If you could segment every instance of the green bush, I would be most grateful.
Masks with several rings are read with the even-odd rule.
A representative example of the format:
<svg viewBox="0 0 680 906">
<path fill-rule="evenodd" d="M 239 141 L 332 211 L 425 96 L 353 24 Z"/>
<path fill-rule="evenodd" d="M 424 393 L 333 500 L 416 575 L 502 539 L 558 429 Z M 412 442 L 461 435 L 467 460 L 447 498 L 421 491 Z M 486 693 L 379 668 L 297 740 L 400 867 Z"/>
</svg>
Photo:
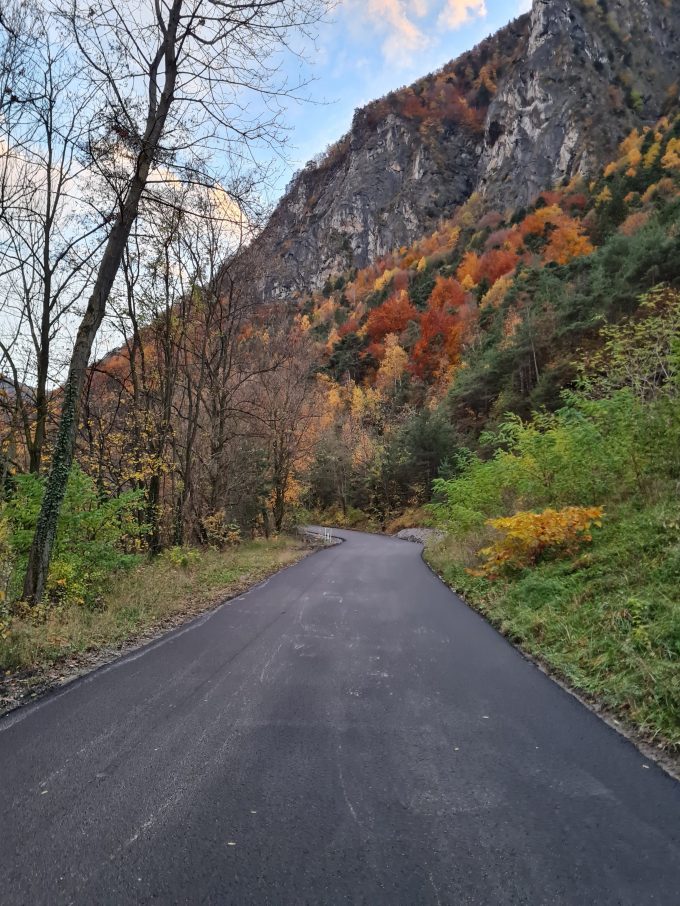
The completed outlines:
<svg viewBox="0 0 680 906">
<path fill-rule="evenodd" d="M 70 477 L 59 521 L 54 551 L 46 588 L 46 599 L 54 604 L 96 606 L 110 576 L 118 569 L 128 567 L 137 561 L 142 539 L 147 529 L 136 519 L 144 503 L 142 492 L 130 491 L 116 497 L 101 498 L 94 481 L 75 466 Z M 43 494 L 43 480 L 31 474 L 15 476 L 12 492 L 6 504 L 6 516 L 10 530 L 9 542 L 14 560 L 14 567 L 9 586 L 9 597 L 14 601 L 20 597 L 23 576 Z"/>
<path fill-rule="evenodd" d="M 200 553 L 196 550 L 179 546 L 175 546 L 164 550 L 160 557 L 170 565 L 178 568 L 187 569 L 199 563 L 201 558 Z"/>
<path fill-rule="evenodd" d="M 631 499 L 645 500 L 663 495 L 665 487 L 677 478 L 677 451 L 680 446 L 680 406 L 676 400 L 664 398 L 645 404 L 625 388 L 606 399 L 592 400 L 572 393 L 566 397 L 566 406 L 556 413 L 535 415 L 529 423 L 511 416 L 494 435 L 482 439 L 496 452 L 487 461 L 474 454 L 459 458 L 459 474 L 451 479 L 435 479 L 432 510 L 436 523 L 460 538 L 481 527 L 487 518 L 510 515 L 519 510 L 552 507 L 607 505 Z"/>
</svg>

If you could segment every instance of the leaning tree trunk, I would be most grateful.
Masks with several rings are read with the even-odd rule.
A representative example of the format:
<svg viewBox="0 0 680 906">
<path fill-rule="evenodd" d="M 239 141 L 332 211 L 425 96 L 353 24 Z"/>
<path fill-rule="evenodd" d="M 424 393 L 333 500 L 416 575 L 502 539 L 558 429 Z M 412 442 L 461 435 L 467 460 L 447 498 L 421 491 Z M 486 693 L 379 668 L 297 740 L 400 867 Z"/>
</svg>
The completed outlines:
<svg viewBox="0 0 680 906">
<path fill-rule="evenodd" d="M 159 99 L 150 100 L 146 126 L 132 179 L 104 249 L 93 291 L 77 333 L 64 392 L 58 433 L 36 528 L 30 551 L 23 592 L 24 600 L 36 605 L 43 597 L 61 509 L 74 456 L 80 402 L 94 339 L 103 320 L 111 290 L 122 261 L 127 241 L 138 214 L 139 206 L 174 97 L 177 72 L 175 45 L 183 0 L 174 0 L 163 42 L 163 55 L 157 57 L 158 63 L 162 57 L 165 63 L 165 75 L 163 89 Z"/>
<path fill-rule="evenodd" d="M 64 388 L 59 427 L 51 464 L 36 528 L 30 551 L 23 592 L 24 600 L 36 604 L 43 596 L 56 533 L 58 520 L 73 460 L 81 396 L 93 343 L 104 316 L 106 305 L 125 247 L 125 243 L 136 214 L 143 185 L 141 184 L 135 198 L 129 193 L 126 203 L 109 237 L 99 270 L 95 287 L 78 330 L 69 368 L 69 374 Z"/>
</svg>

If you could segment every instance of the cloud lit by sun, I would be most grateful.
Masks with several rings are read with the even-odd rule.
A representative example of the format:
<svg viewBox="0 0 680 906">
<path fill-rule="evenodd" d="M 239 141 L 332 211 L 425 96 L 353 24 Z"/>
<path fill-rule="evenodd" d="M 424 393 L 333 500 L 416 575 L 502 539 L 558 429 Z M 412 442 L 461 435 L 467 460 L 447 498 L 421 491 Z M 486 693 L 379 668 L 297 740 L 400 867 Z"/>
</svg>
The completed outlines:
<svg viewBox="0 0 680 906">
<path fill-rule="evenodd" d="M 366 4 L 356 2 L 354 7 L 360 15 L 370 23 L 382 37 L 382 53 L 386 60 L 393 63 L 399 63 L 414 54 L 426 50 L 432 40 L 430 30 L 424 27 L 423 19 L 431 15 L 436 16 L 438 30 L 453 31 L 476 19 L 482 19 L 488 14 L 485 0 L 393 0 L 369 0 Z"/>
</svg>

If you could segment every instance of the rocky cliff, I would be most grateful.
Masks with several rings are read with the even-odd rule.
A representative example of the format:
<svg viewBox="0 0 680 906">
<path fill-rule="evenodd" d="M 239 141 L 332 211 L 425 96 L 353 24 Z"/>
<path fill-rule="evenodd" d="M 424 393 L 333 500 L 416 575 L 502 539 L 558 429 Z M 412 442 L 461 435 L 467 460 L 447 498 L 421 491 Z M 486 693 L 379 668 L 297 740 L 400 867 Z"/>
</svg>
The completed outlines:
<svg viewBox="0 0 680 906">
<path fill-rule="evenodd" d="M 635 126 L 654 122 L 678 96 L 680 37 L 680 10 L 674 0 L 535 0 L 531 11 L 441 70 L 356 112 L 351 132 L 296 176 L 251 251 L 266 274 L 259 286 L 265 297 L 295 294 L 319 287 L 329 275 L 365 265 L 385 252 L 414 240 L 478 190 L 492 205 L 507 207 L 525 205 L 541 190 L 578 173 L 586 175 L 612 155 L 621 138 Z"/>
<path fill-rule="evenodd" d="M 534 0 L 530 26 L 522 54 L 504 79 L 488 110 L 483 151 L 480 157 L 478 175 L 480 189 L 494 200 L 509 205 L 524 205 L 540 191 L 578 173 L 588 175 L 613 156 L 619 141 L 640 123 L 654 123 L 670 103 L 677 98 L 680 69 L 680 9 L 670 0 Z"/>
</svg>

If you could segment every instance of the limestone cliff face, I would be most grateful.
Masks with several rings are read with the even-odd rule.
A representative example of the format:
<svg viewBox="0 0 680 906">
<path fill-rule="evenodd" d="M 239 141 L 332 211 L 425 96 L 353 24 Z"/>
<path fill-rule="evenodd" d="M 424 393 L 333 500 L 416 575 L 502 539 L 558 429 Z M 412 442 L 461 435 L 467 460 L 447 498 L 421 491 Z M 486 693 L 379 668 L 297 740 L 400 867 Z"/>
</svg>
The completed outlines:
<svg viewBox="0 0 680 906">
<path fill-rule="evenodd" d="M 530 201 L 538 192 L 578 173 L 586 175 L 611 157 L 621 139 L 642 122 L 655 122 L 676 88 L 680 67 L 680 15 L 676 5 L 662 0 L 614 0 L 593 2 L 562 0 L 534 0 L 530 27 L 523 54 L 499 88 L 487 114 L 484 149 L 479 166 L 479 186 L 485 194 L 508 205 L 521 205 Z"/>
<path fill-rule="evenodd" d="M 538 192 L 578 173 L 588 175 L 612 155 L 618 143 L 634 126 L 654 122 L 677 96 L 677 82 L 680 77 L 680 4 L 671 0 L 536 0 L 531 11 L 437 74 L 357 112 L 350 133 L 317 162 L 309 165 L 295 178 L 251 251 L 265 274 L 258 287 L 265 297 L 292 295 L 320 287 L 328 276 L 359 266 L 426 233 L 477 190 L 494 206 L 513 207 L 527 204 Z M 451 113 L 445 97 L 450 86 L 467 90 L 464 110 Z M 414 117 L 413 106 L 435 97 L 434 115 Z M 491 60 L 494 79 L 487 76 Z"/>
<path fill-rule="evenodd" d="M 373 127 L 360 112 L 344 147 L 323 164 L 308 167 L 296 177 L 256 245 L 263 262 L 270 262 L 264 292 L 276 295 L 315 288 L 330 275 L 340 273 L 353 266 L 362 267 L 377 257 L 414 239 L 446 211 L 465 201 L 475 186 L 481 138 L 460 129 L 447 129 L 433 142 L 409 121 L 391 112 Z"/>
</svg>

